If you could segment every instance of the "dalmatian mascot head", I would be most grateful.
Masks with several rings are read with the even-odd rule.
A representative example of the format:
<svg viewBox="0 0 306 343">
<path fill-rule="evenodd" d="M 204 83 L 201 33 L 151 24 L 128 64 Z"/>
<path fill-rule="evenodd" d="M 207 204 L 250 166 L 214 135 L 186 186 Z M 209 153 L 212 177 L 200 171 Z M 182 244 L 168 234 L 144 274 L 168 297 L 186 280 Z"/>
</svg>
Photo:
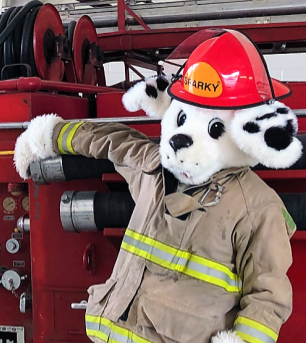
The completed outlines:
<svg viewBox="0 0 306 343">
<path fill-rule="evenodd" d="M 291 94 L 290 90 L 283 84 L 270 78 L 264 59 L 251 41 L 240 32 L 229 30 L 215 30 L 209 29 L 192 36 L 193 44 L 190 44 L 190 39 L 177 49 L 180 56 L 196 46 L 185 63 L 182 75 L 177 75 L 173 78 L 162 76 L 138 83 L 123 96 L 123 103 L 126 109 L 131 112 L 142 109 L 151 117 L 161 119 L 162 132 L 160 146 L 160 153 L 162 165 L 171 172 L 182 183 L 189 185 L 199 184 L 206 181 L 215 173 L 223 169 L 248 165 L 254 166 L 260 163 L 271 168 L 288 168 L 301 157 L 302 145 L 295 136 L 297 132 L 297 118 L 289 108 L 276 100 Z"/>
</svg>

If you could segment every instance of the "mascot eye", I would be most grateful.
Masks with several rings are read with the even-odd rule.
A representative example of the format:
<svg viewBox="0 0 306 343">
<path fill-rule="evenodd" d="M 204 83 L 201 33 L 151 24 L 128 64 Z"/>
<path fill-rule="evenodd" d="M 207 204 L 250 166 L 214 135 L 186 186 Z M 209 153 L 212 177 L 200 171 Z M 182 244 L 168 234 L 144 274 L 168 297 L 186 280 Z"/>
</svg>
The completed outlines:
<svg viewBox="0 0 306 343">
<path fill-rule="evenodd" d="M 210 136 L 214 139 L 217 139 L 222 136 L 222 135 L 225 131 L 223 122 L 220 119 L 216 118 L 211 120 L 208 126 L 208 132 Z"/>
<path fill-rule="evenodd" d="M 178 115 L 177 120 L 177 124 L 179 128 L 181 126 L 185 123 L 186 119 L 186 115 L 182 110 Z"/>
</svg>

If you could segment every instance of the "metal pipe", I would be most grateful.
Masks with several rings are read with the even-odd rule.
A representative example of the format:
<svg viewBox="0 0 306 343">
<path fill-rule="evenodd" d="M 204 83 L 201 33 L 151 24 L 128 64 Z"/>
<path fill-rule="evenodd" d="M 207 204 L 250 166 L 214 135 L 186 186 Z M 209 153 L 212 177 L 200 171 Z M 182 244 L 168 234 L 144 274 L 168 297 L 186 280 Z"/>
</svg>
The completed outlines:
<svg viewBox="0 0 306 343">
<path fill-rule="evenodd" d="M 139 124 L 156 124 L 160 123 L 160 119 L 151 118 L 144 116 L 137 117 L 121 117 L 99 118 L 95 118 L 73 119 L 68 122 L 78 122 L 82 121 L 87 122 L 100 124 L 105 123 L 117 123 L 138 125 Z M 27 129 L 30 123 L 29 120 L 25 122 L 14 122 L 0 123 L 0 130 L 13 129 Z M 306 116 L 306 109 L 298 109 L 292 111 L 298 116 Z"/>
<path fill-rule="evenodd" d="M 29 233 L 30 231 L 30 222 L 29 215 L 25 215 L 21 217 L 17 220 L 17 227 L 19 231 L 25 233 Z"/>
<path fill-rule="evenodd" d="M 99 178 L 106 173 L 114 173 L 115 169 L 113 163 L 108 160 L 101 159 L 89 158 L 82 156 L 61 155 L 54 158 L 49 158 L 34 162 L 30 164 L 30 173 L 33 181 L 38 184 L 48 184 L 56 182 L 61 182 L 73 180 Z"/>
<path fill-rule="evenodd" d="M 108 93 L 117 92 L 119 90 L 108 87 L 95 86 L 75 83 L 61 82 L 42 80 L 37 77 L 20 77 L 19 79 L 15 79 L 0 81 L 0 93 L 5 93 L 8 91 L 34 92 L 36 92 L 39 90 L 44 90 L 56 92 L 61 91 L 61 92 L 76 93 L 94 94 L 104 92 Z"/>
<path fill-rule="evenodd" d="M 262 4 L 245 4 L 245 2 L 230 4 L 226 3 L 214 4 L 205 3 L 200 1 L 195 5 L 191 2 L 185 6 L 185 2 L 181 1 L 176 2 L 148 4 L 130 5 L 129 8 L 139 14 L 145 23 L 149 25 L 156 24 L 216 20 L 220 20 L 270 16 L 297 15 L 306 13 L 306 4 L 302 3 L 296 4 L 286 4 L 286 3 L 262 6 Z M 113 27 L 118 25 L 116 6 L 100 9 L 99 8 L 79 9 L 69 11 L 71 18 L 75 19 L 75 17 L 86 14 L 90 14 L 96 28 L 102 28 Z M 134 18 L 126 17 L 125 24 L 131 26 L 140 24 Z M 165 15 L 163 9 L 166 9 L 167 16 Z M 177 10 L 181 8 L 181 13 Z M 188 9 L 184 11 L 184 7 Z"/>
<path fill-rule="evenodd" d="M 93 118 L 77 119 L 69 120 L 69 122 L 78 122 L 82 121 L 86 122 L 102 124 L 103 123 L 112 123 L 133 124 L 133 125 L 140 124 L 153 124 L 160 123 L 160 120 L 143 116 L 139 116 L 141 117 L 122 117 L 100 118 Z M 26 121 L 28 122 L 14 122 L 0 123 L 0 130 L 13 129 L 27 129 L 30 123 L 30 122 Z M 306 115 L 306 111 L 305 109 L 305 113 Z"/>
</svg>

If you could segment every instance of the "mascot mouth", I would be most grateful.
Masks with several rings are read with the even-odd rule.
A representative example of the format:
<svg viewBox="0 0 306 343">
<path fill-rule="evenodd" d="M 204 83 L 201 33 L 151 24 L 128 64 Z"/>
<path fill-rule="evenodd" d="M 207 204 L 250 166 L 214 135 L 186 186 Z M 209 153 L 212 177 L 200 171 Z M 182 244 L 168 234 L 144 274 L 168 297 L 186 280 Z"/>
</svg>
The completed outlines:
<svg viewBox="0 0 306 343">
<path fill-rule="evenodd" d="M 192 182 L 193 177 L 191 173 L 187 171 L 182 171 L 176 170 L 174 173 L 179 180 L 183 181 L 183 182 L 188 180 L 188 183 Z"/>
<path fill-rule="evenodd" d="M 187 178 L 190 178 L 190 175 L 185 172 L 182 172 L 184 173 L 180 173 Z"/>
</svg>

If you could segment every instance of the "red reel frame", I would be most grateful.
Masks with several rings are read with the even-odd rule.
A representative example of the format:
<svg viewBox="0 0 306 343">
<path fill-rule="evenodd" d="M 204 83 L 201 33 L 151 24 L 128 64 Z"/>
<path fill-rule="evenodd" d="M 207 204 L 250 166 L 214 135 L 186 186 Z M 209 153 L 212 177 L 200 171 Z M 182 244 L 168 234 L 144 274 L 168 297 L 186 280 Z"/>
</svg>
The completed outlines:
<svg viewBox="0 0 306 343">
<path fill-rule="evenodd" d="M 64 34 L 64 30 L 62 22 L 58 12 L 54 6 L 50 4 L 44 4 L 38 12 L 34 25 L 33 40 L 34 56 L 37 69 L 39 75 L 43 80 L 56 81 L 60 81 L 63 79 L 65 68 L 64 60 L 72 62 L 69 52 L 70 48 L 67 37 Z"/>
<path fill-rule="evenodd" d="M 74 64 L 76 73 L 77 81 L 79 83 L 94 85 L 105 86 L 105 80 L 103 64 L 102 60 L 103 58 L 101 49 L 98 44 L 98 37 L 92 20 L 87 16 L 83 16 L 78 21 L 74 30 L 72 47 Z"/>
</svg>

